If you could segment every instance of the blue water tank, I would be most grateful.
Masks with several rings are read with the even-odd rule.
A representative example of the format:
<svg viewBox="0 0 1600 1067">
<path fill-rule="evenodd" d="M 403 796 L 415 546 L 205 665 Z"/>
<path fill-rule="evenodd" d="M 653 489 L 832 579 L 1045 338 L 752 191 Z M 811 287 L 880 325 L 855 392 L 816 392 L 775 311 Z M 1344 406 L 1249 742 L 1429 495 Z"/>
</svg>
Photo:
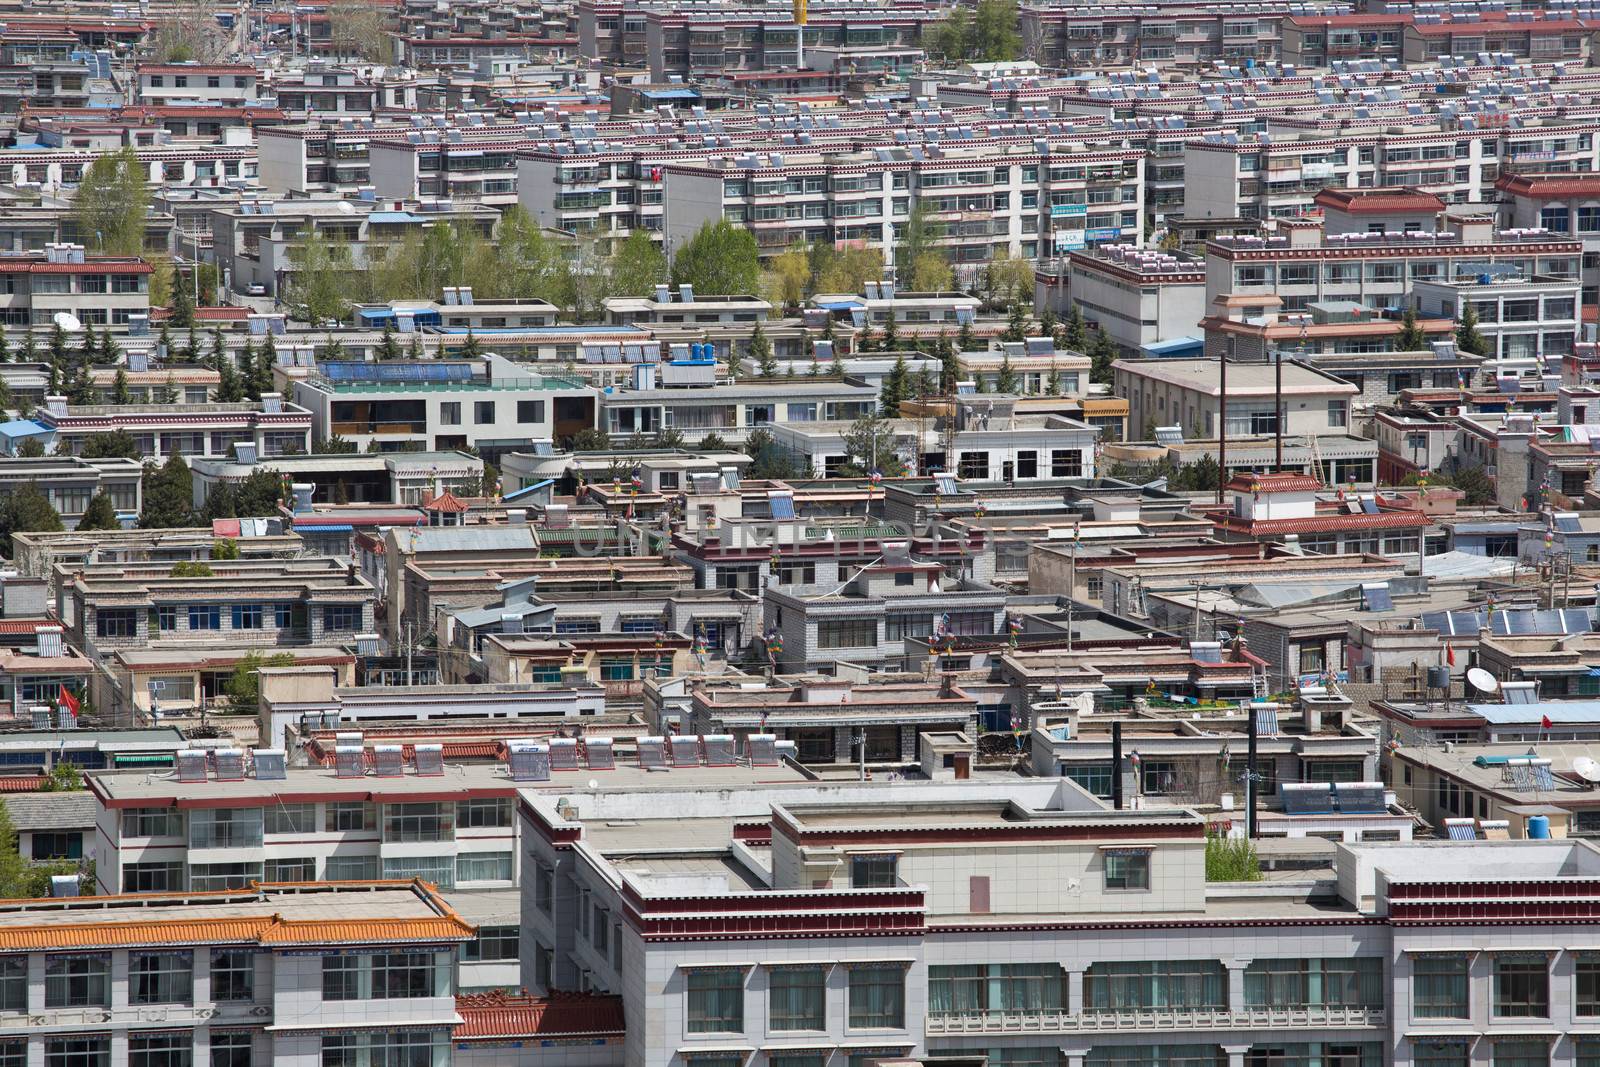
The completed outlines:
<svg viewBox="0 0 1600 1067">
<path fill-rule="evenodd" d="M 1533 816 L 1528 819 L 1527 826 L 1527 838 L 1532 839 L 1549 839 L 1551 835 L 1548 816 Z"/>
</svg>

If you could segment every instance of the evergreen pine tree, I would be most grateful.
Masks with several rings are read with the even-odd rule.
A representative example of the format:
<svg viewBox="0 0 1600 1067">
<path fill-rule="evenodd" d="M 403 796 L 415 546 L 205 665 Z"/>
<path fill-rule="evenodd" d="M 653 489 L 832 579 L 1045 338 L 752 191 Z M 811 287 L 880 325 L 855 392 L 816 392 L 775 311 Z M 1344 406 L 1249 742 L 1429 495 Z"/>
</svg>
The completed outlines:
<svg viewBox="0 0 1600 1067">
<path fill-rule="evenodd" d="M 0 324 L 0 362 L 9 362 L 12 357 L 12 353 L 3 324 Z"/>
<path fill-rule="evenodd" d="M 399 359 L 401 355 L 397 332 L 394 325 L 393 317 L 384 319 L 383 328 L 378 351 L 379 358 L 383 360 L 392 360 Z"/>
<path fill-rule="evenodd" d="M 880 411 L 883 417 L 889 418 L 898 417 L 902 401 L 908 397 L 909 380 L 907 365 L 903 354 L 898 354 L 891 370 L 885 377 L 880 392 Z"/>
<path fill-rule="evenodd" d="M 971 322 L 962 322 L 956 340 L 956 347 L 957 353 L 972 351 L 976 348 L 976 341 Z"/>
<path fill-rule="evenodd" d="M 751 335 L 749 345 L 749 355 L 751 362 L 755 364 L 759 377 L 767 379 L 777 378 L 778 364 L 772 346 L 760 324 L 756 323 Z"/>
<path fill-rule="evenodd" d="M 122 528 L 111 499 L 102 489 L 93 496 L 77 525 L 76 530 L 117 530 Z"/>
<path fill-rule="evenodd" d="M 1011 362 L 1009 351 L 1003 356 L 997 379 L 996 392 L 1003 394 L 1015 394 L 1021 392 L 1021 381 Z"/>
<path fill-rule="evenodd" d="M 133 401 L 126 370 L 120 367 L 116 370 L 113 382 L 111 399 L 114 404 L 127 404 Z"/>
<path fill-rule="evenodd" d="M 190 469 L 180 454 L 172 454 L 162 467 L 146 464 L 144 478 L 144 506 L 139 518 L 139 527 L 144 529 L 185 527 L 191 525 L 194 517 L 192 479 Z"/>
<path fill-rule="evenodd" d="M 1066 344 L 1069 349 L 1079 352 L 1084 352 L 1087 341 L 1086 326 L 1080 309 L 1077 304 L 1073 302 L 1066 324 Z"/>
</svg>

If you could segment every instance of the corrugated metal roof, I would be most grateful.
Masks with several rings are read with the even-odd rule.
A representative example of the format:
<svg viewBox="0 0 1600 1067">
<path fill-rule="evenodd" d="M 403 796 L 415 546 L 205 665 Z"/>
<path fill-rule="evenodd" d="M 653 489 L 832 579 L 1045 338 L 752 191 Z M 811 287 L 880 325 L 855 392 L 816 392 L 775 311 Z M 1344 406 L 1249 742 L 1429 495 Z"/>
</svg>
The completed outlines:
<svg viewBox="0 0 1600 1067">
<path fill-rule="evenodd" d="M 1468 704 L 1469 710 L 1494 725 L 1539 725 L 1545 717 L 1555 724 L 1592 724 L 1600 721 L 1600 701 L 1564 701 L 1560 702 L 1521 704 Z"/>
<path fill-rule="evenodd" d="M 438 552 L 532 550 L 537 547 L 531 527 L 520 525 L 501 527 L 432 527 L 416 530 L 414 546 L 416 552 Z"/>
</svg>

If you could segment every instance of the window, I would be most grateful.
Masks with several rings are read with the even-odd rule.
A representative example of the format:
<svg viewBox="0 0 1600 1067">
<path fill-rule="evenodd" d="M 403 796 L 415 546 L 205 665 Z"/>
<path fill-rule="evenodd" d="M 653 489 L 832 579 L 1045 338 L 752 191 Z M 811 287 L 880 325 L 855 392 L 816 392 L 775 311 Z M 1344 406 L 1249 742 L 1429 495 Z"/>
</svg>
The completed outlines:
<svg viewBox="0 0 1600 1067">
<path fill-rule="evenodd" d="M 769 974 L 769 1026 L 774 1031 L 822 1031 L 826 1029 L 826 1003 L 825 972 L 821 966 L 786 966 L 774 968 Z"/>
<path fill-rule="evenodd" d="M 326 605 L 323 609 L 323 622 L 325 631 L 356 631 L 362 627 L 362 608 L 358 605 Z"/>
<path fill-rule="evenodd" d="M 211 1054 L 210 1067 L 252 1067 L 253 1043 L 251 1034 L 246 1031 L 220 1031 L 213 1029 L 210 1033 L 209 1045 Z"/>
<path fill-rule="evenodd" d="M 456 802 L 456 825 L 461 828 L 480 827 L 507 827 L 511 825 L 511 814 L 510 801 L 507 797 L 495 799 L 474 799 Z"/>
<path fill-rule="evenodd" d="M 44 1042 L 46 1067 L 110 1067 L 110 1035 L 95 1035 L 47 1037 Z"/>
<path fill-rule="evenodd" d="M 541 400 L 524 401 L 517 401 L 517 422 L 527 424 L 536 424 L 545 422 L 545 402 Z"/>
<path fill-rule="evenodd" d="M 849 971 L 848 1027 L 858 1029 L 904 1029 L 905 971 L 898 965 L 878 966 L 854 966 Z"/>
<path fill-rule="evenodd" d="M 447 1036 L 444 1032 L 392 1029 L 361 1031 L 323 1036 L 321 1047 L 321 1067 L 429 1067 L 448 1060 Z"/>
<path fill-rule="evenodd" d="M 1549 1044 L 1547 1039 L 1540 1039 L 1504 1039 L 1496 1040 L 1493 1045 L 1493 1067 L 1549 1067 Z"/>
<path fill-rule="evenodd" d="M 434 956 L 427 952 L 396 952 L 323 957 L 323 998 L 329 1001 L 411 999 L 435 996 Z"/>
<path fill-rule="evenodd" d="M 291 858 L 276 858 L 265 861 L 263 873 L 264 880 L 268 882 L 307 882 L 316 880 L 316 861 L 314 857 L 295 857 Z"/>
<path fill-rule="evenodd" d="M 1023 450 L 1016 453 L 1016 479 L 1032 479 L 1038 477 L 1038 456 L 1036 451 L 1030 450 Z"/>
<path fill-rule="evenodd" d="M 367 881 L 379 879 L 381 873 L 380 859 L 377 855 L 355 856 L 345 856 L 331 855 L 325 861 L 323 879 L 330 881 Z"/>
<path fill-rule="evenodd" d="M 1377 957 L 1254 960 L 1247 968 L 1245 978 L 1246 1005 L 1250 1007 L 1294 1008 L 1333 1006 L 1338 1007 L 1380 1007 L 1384 1004 L 1383 961 Z"/>
<path fill-rule="evenodd" d="M 492 424 L 496 421 L 495 401 L 476 401 L 474 405 L 474 412 L 475 424 L 480 425 Z"/>
<path fill-rule="evenodd" d="M 1057 449 L 1051 451 L 1051 478 L 1074 478 L 1083 476 L 1082 454 L 1081 450 L 1065 450 Z"/>
<path fill-rule="evenodd" d="M 326 806 L 325 825 L 326 832 L 370 831 L 375 828 L 374 805 L 359 801 L 346 801 L 344 802 L 331 802 Z"/>
<path fill-rule="evenodd" d="M 110 1007 L 110 956 L 105 954 L 47 956 L 45 1002 L 45 1008 Z"/>
<path fill-rule="evenodd" d="M 130 1004 L 188 1004 L 192 1003 L 193 981 L 192 952 L 129 952 L 128 996 Z"/>
<path fill-rule="evenodd" d="M 28 991 L 28 958 L 24 955 L 0 956 L 0 1012 L 23 1012 L 27 1011 Z"/>
<path fill-rule="evenodd" d="M 1062 1011 L 1065 1006 L 1061 967 L 1056 964 L 980 964 L 930 967 L 929 972 L 929 1014 L 934 1015 L 1021 1012 Z"/>
<path fill-rule="evenodd" d="M 1146 961 L 1094 963 L 1086 970 L 1084 978 L 1084 1011 L 1089 1012 L 1112 1013 L 1134 1010 L 1161 1008 L 1172 1010 L 1217 1010 L 1226 1006 L 1227 982 L 1222 963 L 1212 960 L 1189 961 Z"/>
<path fill-rule="evenodd" d="M 139 609 L 131 608 L 122 608 L 112 609 L 102 608 L 96 610 L 96 634 L 100 637 L 117 637 L 121 638 L 137 636 L 137 626 Z"/>
<path fill-rule="evenodd" d="M 1104 855 L 1105 873 L 1105 886 L 1107 890 L 1148 890 L 1150 886 L 1150 869 L 1151 855 L 1148 850 L 1107 850 Z"/>
<path fill-rule="evenodd" d="M 1549 1017 L 1549 967 L 1547 957 L 1541 954 L 1499 956 L 1495 960 L 1493 1006 L 1493 1015 L 1497 1017 Z"/>
<path fill-rule="evenodd" d="M 1112 771 L 1109 763 L 1089 764 L 1063 764 L 1060 769 L 1061 776 L 1070 779 L 1095 796 L 1102 798 L 1110 798 L 1113 792 Z"/>
<path fill-rule="evenodd" d="M 553 893 L 554 873 L 551 868 L 541 863 L 537 865 L 535 876 L 535 895 L 537 908 L 542 912 L 548 915 L 553 914 Z"/>
<path fill-rule="evenodd" d="M 1468 960 L 1466 956 L 1420 955 L 1413 962 L 1413 1013 L 1418 1018 L 1465 1019 L 1469 1017 L 1469 995 Z"/>
<path fill-rule="evenodd" d="M 218 949 L 212 951 L 210 976 L 211 998 L 219 1002 L 245 1002 L 254 1000 L 255 953 L 247 949 Z"/>
<path fill-rule="evenodd" d="M 317 823 L 316 814 L 316 805 L 312 803 L 298 803 L 288 804 L 279 802 L 264 808 L 264 833 L 269 834 L 303 834 L 315 832 Z"/>
<path fill-rule="evenodd" d="M 851 857 L 851 888 L 859 889 L 870 888 L 891 888 L 897 885 L 897 856 L 893 854 L 878 854 L 874 855 L 859 855 Z"/>
<path fill-rule="evenodd" d="M 78 831 L 49 832 L 35 830 L 31 836 L 31 858 L 35 861 L 47 861 L 63 859 L 82 859 L 82 832 Z"/>
<path fill-rule="evenodd" d="M 435 841 L 450 840 L 454 838 L 454 807 L 433 803 L 387 804 L 384 809 L 384 841 Z"/>
<path fill-rule="evenodd" d="M 1600 954 L 1585 953 L 1576 955 L 1574 979 L 1576 995 L 1575 1014 L 1582 1017 L 1600 1016 Z"/>
<path fill-rule="evenodd" d="M 1334 399 L 1327 402 L 1327 412 L 1328 426 L 1332 428 L 1342 428 L 1348 425 L 1348 402 L 1343 399 Z"/>
<path fill-rule="evenodd" d="M 818 622 L 818 648 L 825 649 L 874 647 L 878 644 L 878 629 L 876 620 L 861 620 L 839 619 Z"/>
<path fill-rule="evenodd" d="M 1084 1062 L 1086 1067 L 1228 1067 L 1230 1057 L 1219 1046 L 1198 1044 L 1126 1045 L 1091 1048 Z"/>
<path fill-rule="evenodd" d="M 961 478 L 969 480 L 987 480 L 989 476 L 989 456 L 987 452 L 963 452 L 959 454 L 958 471 Z"/>
<path fill-rule="evenodd" d="M 189 625 L 190 630 L 220 630 L 220 607 L 216 605 L 190 605 L 188 609 Z"/>
<path fill-rule="evenodd" d="M 512 855 L 510 851 L 461 854 L 457 857 L 456 879 L 457 883 L 468 881 L 512 881 Z"/>
<path fill-rule="evenodd" d="M 192 849 L 255 847 L 262 845 L 264 808 L 216 808 L 193 811 L 189 823 L 189 844 Z"/>
<path fill-rule="evenodd" d="M 461 958 L 469 962 L 498 961 L 512 961 L 520 958 L 520 929 L 517 925 L 505 926 L 479 926 L 477 938 L 462 945 Z"/>
<path fill-rule="evenodd" d="M 161 631 L 171 631 L 177 629 L 177 609 L 175 605 L 159 605 L 156 611 L 158 626 Z"/>
<path fill-rule="evenodd" d="M 215 864 L 195 864 L 190 867 L 189 888 L 193 891 L 210 891 L 243 889 L 253 881 L 261 881 L 263 873 L 261 863 L 219 863 Z"/>
<path fill-rule="evenodd" d="M 122 868 L 123 877 L 122 892 L 127 893 L 156 892 L 175 892 L 184 889 L 184 864 L 180 861 L 160 861 L 128 864 Z"/>
<path fill-rule="evenodd" d="M 440 406 L 440 421 L 442 425 L 451 426 L 459 426 L 461 422 L 461 406 L 459 402 L 443 402 Z"/>
<path fill-rule="evenodd" d="M 708 968 L 692 970 L 688 976 L 688 1033 L 737 1033 L 743 1030 L 744 971 L 739 968 Z"/>
<path fill-rule="evenodd" d="M 382 860 L 382 878 L 387 879 L 420 879 L 445 889 L 454 889 L 455 858 L 448 856 L 387 857 Z"/>
<path fill-rule="evenodd" d="M 263 625 L 263 607 L 259 604 L 240 604 L 232 606 L 232 627 L 237 630 L 248 629 L 260 629 Z"/>
</svg>

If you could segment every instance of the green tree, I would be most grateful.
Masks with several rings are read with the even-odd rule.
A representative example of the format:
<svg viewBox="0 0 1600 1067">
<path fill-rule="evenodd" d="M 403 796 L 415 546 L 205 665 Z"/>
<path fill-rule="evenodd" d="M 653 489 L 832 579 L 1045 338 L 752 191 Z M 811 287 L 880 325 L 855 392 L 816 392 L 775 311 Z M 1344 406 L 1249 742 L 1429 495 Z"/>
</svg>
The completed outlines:
<svg viewBox="0 0 1600 1067">
<path fill-rule="evenodd" d="M 758 248 L 754 236 L 749 230 L 735 226 L 725 218 L 704 225 L 677 250 L 672 263 L 671 276 L 675 285 L 691 284 L 700 294 L 711 295 L 753 294 L 759 291 L 760 275 Z"/>
<path fill-rule="evenodd" d="M 932 50 L 948 60 L 959 62 L 971 61 L 974 57 L 974 31 L 970 9 L 962 5 L 952 7 L 946 20 L 935 32 L 932 39 Z"/>
<path fill-rule="evenodd" d="M 896 451 L 893 430 L 882 417 L 869 415 L 856 419 L 842 437 L 848 460 L 843 466 L 843 473 L 851 478 L 867 476 L 876 471 L 886 478 L 901 477 L 906 474 L 906 467 Z"/>
<path fill-rule="evenodd" d="M 1016 394 L 1021 392 L 1021 378 L 1012 364 L 1009 352 L 1003 355 L 997 378 L 996 392 L 1003 394 Z"/>
<path fill-rule="evenodd" d="M 265 656 L 252 652 L 239 660 L 224 687 L 230 711 L 237 714 L 254 714 L 258 707 L 260 687 L 259 670 L 264 667 L 280 667 L 293 666 L 296 660 L 291 653 L 281 652 Z"/>
<path fill-rule="evenodd" d="M 785 480 L 804 477 L 806 473 L 787 450 L 779 443 L 771 432 L 764 428 L 757 428 L 747 435 L 743 451 L 751 457 L 752 462 L 745 472 L 748 478 L 760 480 Z"/>
<path fill-rule="evenodd" d="M 915 198 L 912 202 L 895 249 L 895 260 L 903 272 L 906 283 L 919 292 L 934 291 L 919 284 L 914 277 L 919 259 L 930 255 L 943 259 L 944 254 L 936 242 L 944 233 L 943 225 L 933 219 L 931 206 L 920 198 Z"/>
<path fill-rule="evenodd" d="M 713 431 L 704 435 L 696 448 L 702 452 L 725 451 L 730 447 L 725 438 Z"/>
<path fill-rule="evenodd" d="M 977 344 L 974 332 L 970 322 L 963 322 L 959 328 L 956 340 L 956 353 L 974 351 Z"/>
<path fill-rule="evenodd" d="M 466 333 L 464 342 L 459 352 L 460 357 L 470 359 L 477 359 L 482 358 L 484 351 L 470 325 Z"/>
<path fill-rule="evenodd" d="M 937 385 L 926 365 L 922 365 L 911 378 L 909 386 L 909 396 L 918 399 L 924 399 L 933 395 L 937 392 Z"/>
<path fill-rule="evenodd" d="M 211 560 L 224 561 L 237 560 L 241 557 L 237 540 L 230 538 L 217 538 L 213 543 L 209 555 Z"/>
<path fill-rule="evenodd" d="M 235 486 L 234 517 L 267 517 L 277 514 L 283 498 L 283 484 L 281 475 L 268 469 L 258 467 Z"/>
<path fill-rule="evenodd" d="M 1205 854 L 1206 882 L 1221 882 L 1258 881 L 1262 878 L 1259 861 L 1254 844 L 1247 838 L 1235 838 L 1214 832 L 1207 835 Z"/>
<path fill-rule="evenodd" d="M 293 271 L 289 274 L 288 302 L 297 307 L 299 315 L 314 325 L 343 319 L 349 308 L 348 289 L 353 271 L 349 246 L 341 240 L 334 240 L 315 230 L 289 249 L 288 259 Z"/>
<path fill-rule="evenodd" d="M 77 530 L 118 530 L 122 528 L 111 499 L 102 489 L 92 497 L 77 525 Z"/>
<path fill-rule="evenodd" d="M 378 359 L 383 360 L 393 360 L 401 358 L 401 351 L 393 318 L 391 317 L 384 320 L 378 351 Z"/>
<path fill-rule="evenodd" d="M 3 324 L 0 324 L 0 362 L 9 362 L 12 358 L 12 353 Z"/>
<path fill-rule="evenodd" d="M 57 532 L 65 530 L 59 514 L 35 482 L 29 481 L 21 484 L 10 493 L 0 511 L 0 545 L 8 557 L 12 555 L 11 538 L 15 532 Z"/>
<path fill-rule="evenodd" d="M 79 791 L 84 788 L 83 777 L 76 765 L 67 760 L 59 760 L 52 765 L 40 787 L 40 792 L 70 792 Z"/>
<path fill-rule="evenodd" d="M 258 400 L 261 394 L 274 391 L 274 368 L 276 364 L 277 355 L 273 336 L 269 333 L 265 337 L 260 347 L 256 352 L 256 359 L 251 371 L 254 392 Z"/>
<path fill-rule="evenodd" d="M 142 455 L 137 442 L 125 428 L 112 431 L 95 433 L 84 438 L 79 455 L 86 459 L 107 458 L 118 458 L 139 459 Z"/>
<path fill-rule="evenodd" d="M 569 441 L 567 447 L 574 452 L 611 451 L 612 445 L 609 436 L 602 430 L 591 427 L 586 427 L 573 435 Z"/>
<path fill-rule="evenodd" d="M 209 354 L 206 364 L 209 369 L 220 373 L 225 363 L 229 362 L 228 358 L 226 342 L 220 326 L 214 326 L 210 335 L 210 345 Z"/>
<path fill-rule="evenodd" d="M 220 403 L 237 403 L 245 400 L 245 387 L 232 360 L 224 356 L 221 366 L 215 400 Z"/>
<path fill-rule="evenodd" d="M 984 288 L 988 302 L 994 307 L 1015 307 L 1031 303 L 1033 295 L 1034 279 L 1034 269 L 1032 261 L 1023 257 L 1002 254 L 994 256 L 984 269 L 983 276 Z"/>
<path fill-rule="evenodd" d="M 172 286 L 170 322 L 179 327 L 193 329 L 195 323 L 195 303 L 191 285 L 181 277 L 176 277 Z"/>
<path fill-rule="evenodd" d="M 27 863 L 19 852 L 17 832 L 6 805 L 0 800 L 0 893 L 7 899 L 21 898 L 23 891 L 22 886 L 27 875 Z"/>
<path fill-rule="evenodd" d="M 955 286 L 954 271 L 947 257 L 938 248 L 919 253 L 910 263 L 910 286 L 914 292 L 941 292 L 953 290 Z"/>
<path fill-rule="evenodd" d="M 114 404 L 128 404 L 132 402 L 132 395 L 126 370 L 120 367 L 116 370 L 113 380 L 111 399 Z"/>
<path fill-rule="evenodd" d="M 207 562 L 195 560 L 181 560 L 174 563 L 169 570 L 169 577 L 214 577 L 214 571 Z"/>
<path fill-rule="evenodd" d="M 759 322 L 754 325 L 749 344 L 749 358 L 756 365 L 758 374 L 761 378 L 770 379 L 776 378 L 778 374 L 778 363 L 771 344 Z"/>
<path fill-rule="evenodd" d="M 1079 306 L 1074 302 L 1071 306 L 1067 320 L 1065 333 L 1066 347 L 1073 351 L 1086 353 L 1086 346 L 1088 342 L 1086 325 Z"/>
<path fill-rule="evenodd" d="M 618 248 L 609 265 L 610 283 L 609 288 L 611 295 L 619 297 L 647 297 L 653 295 L 654 287 L 668 277 L 668 268 L 666 257 L 651 236 L 648 230 L 636 227 Z"/>
<path fill-rule="evenodd" d="M 1021 303 L 1011 303 L 1008 318 L 1008 325 L 1001 335 L 1002 341 L 1016 342 L 1021 341 L 1027 336 L 1027 317 Z"/>
<path fill-rule="evenodd" d="M 168 405 L 177 403 L 179 394 L 173 374 L 169 373 L 163 384 L 155 390 L 155 400 L 157 404 Z"/>
<path fill-rule="evenodd" d="M 887 418 L 898 417 L 901 404 L 908 396 L 909 382 L 908 369 L 904 354 L 897 354 L 896 359 L 889 373 L 885 375 L 880 390 L 880 413 Z"/>
<path fill-rule="evenodd" d="M 317 438 L 313 440 L 312 454 L 319 455 L 342 454 L 354 454 L 357 450 L 355 444 L 339 435 L 335 434 L 328 438 Z"/>
<path fill-rule="evenodd" d="M 139 527 L 145 529 L 186 527 L 192 525 L 194 516 L 192 477 L 188 466 L 181 455 L 173 454 L 160 467 L 148 462 L 144 469 L 143 507 L 138 522 Z"/>
<path fill-rule="evenodd" d="M 1091 360 L 1091 381 L 1100 384 L 1112 384 L 1113 376 L 1111 366 L 1116 358 L 1116 349 L 1103 326 L 1096 330 L 1088 355 Z"/>
<path fill-rule="evenodd" d="M 1456 345 L 1462 352 L 1478 355 L 1485 355 L 1488 351 L 1488 343 L 1478 328 L 1479 318 L 1472 303 L 1468 300 L 1464 305 L 1456 330 Z"/>
<path fill-rule="evenodd" d="M 1417 312 L 1413 306 L 1408 305 L 1405 309 L 1402 318 L 1400 331 L 1396 335 L 1394 345 L 1397 352 L 1414 352 L 1426 350 L 1428 346 L 1424 331 L 1419 327 Z"/>
<path fill-rule="evenodd" d="M 900 349 L 900 339 L 898 333 L 898 327 L 894 316 L 891 311 L 886 320 L 880 348 L 885 352 L 896 351 Z"/>
<path fill-rule="evenodd" d="M 1019 31 L 1019 16 L 1015 0 L 979 0 L 973 24 L 973 57 L 980 62 L 1007 62 L 1017 59 L 1022 51 Z"/>
<path fill-rule="evenodd" d="M 939 392 L 948 395 L 954 395 L 957 390 L 957 385 L 965 373 L 958 355 L 947 334 L 941 329 L 935 348 L 935 354 L 940 363 Z"/>
<path fill-rule="evenodd" d="M 868 353 L 878 351 L 878 340 L 869 319 L 863 325 L 855 340 L 855 350 L 859 353 Z"/>
<path fill-rule="evenodd" d="M 92 251 L 116 256 L 136 256 L 143 252 L 147 214 L 150 204 L 147 164 L 141 163 L 131 145 L 116 152 L 97 156 L 81 176 L 73 202 L 79 236 Z"/>
<path fill-rule="evenodd" d="M 1469 466 L 1457 470 L 1450 476 L 1450 484 L 1455 488 L 1463 491 L 1465 495 L 1462 502 L 1474 506 L 1484 506 L 1494 504 L 1497 498 L 1495 485 L 1482 466 Z"/>
<path fill-rule="evenodd" d="M 37 458 L 42 458 L 46 455 L 44 443 L 36 436 L 31 436 L 24 439 L 18 447 L 17 452 L 17 457 L 26 459 Z"/>
<path fill-rule="evenodd" d="M 813 277 L 808 256 L 803 246 L 796 245 L 775 257 L 763 277 L 763 295 L 780 309 L 796 309 L 805 299 Z"/>
</svg>

